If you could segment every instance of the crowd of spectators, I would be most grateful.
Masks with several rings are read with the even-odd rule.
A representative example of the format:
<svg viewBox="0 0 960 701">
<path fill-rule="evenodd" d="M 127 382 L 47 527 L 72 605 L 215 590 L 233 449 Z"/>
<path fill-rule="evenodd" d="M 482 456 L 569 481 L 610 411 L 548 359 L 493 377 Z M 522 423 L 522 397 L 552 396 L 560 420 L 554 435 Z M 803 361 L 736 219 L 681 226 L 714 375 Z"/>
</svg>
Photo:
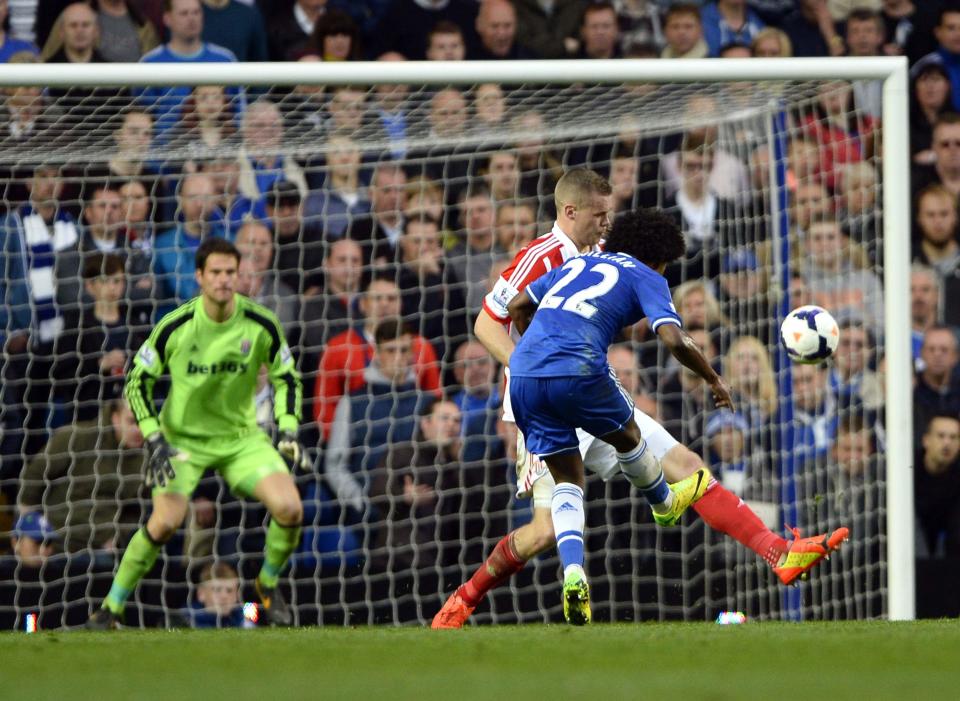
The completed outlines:
<svg viewBox="0 0 960 701">
<path fill-rule="evenodd" d="M 516 252 L 553 224 L 552 188 L 564 168 L 586 165 L 610 177 L 616 210 L 655 205 L 673 213 L 687 236 L 687 257 L 666 270 L 686 330 L 737 392 L 738 412 L 716 411 L 701 379 L 662 355 L 649 328 L 640 323 L 611 352 L 611 363 L 638 403 L 708 462 L 725 485 L 746 499 L 793 508 L 799 527 L 816 531 L 844 522 L 855 530 L 847 564 L 861 573 L 845 583 L 858 604 L 836 609 L 840 616 L 879 615 L 878 569 L 884 534 L 883 403 L 884 375 L 884 295 L 903 293 L 883 287 L 880 84 L 826 81 L 789 116 L 786 156 L 780 164 L 752 126 L 705 123 L 688 130 L 647 135 L 635 119 L 622 118 L 616 135 L 585 142 L 552 137 L 564 99 L 608 107 L 616 118 L 663 95 L 705 115 L 717 108 L 710 91 L 672 98 L 656 86 L 568 87 L 543 107 L 508 83 L 424 90 L 406 85 L 154 88 L 5 88 L 0 101 L 0 165 L 4 187 L 0 228 L 0 341 L 3 345 L 0 451 L 0 528 L 25 566 L 54 553 L 80 554 L 104 565 L 139 521 L 137 474 L 143 442 L 120 395 L 124 373 L 153 322 L 196 294 L 193 254 L 205 236 L 228 237 L 242 252 L 238 290 L 276 312 L 297 355 L 305 384 L 304 434 L 322 479 L 305 484 L 308 522 L 299 563 L 383 571 L 447 571 L 464 563 L 460 544 L 485 544 L 522 510 L 509 499 L 510 429 L 498 421 L 502 374 L 470 333 L 486 291 Z M 930 0 L 718 0 L 714 2 L 546 0 L 95 0 L 0 0 L 0 62 L 160 62 L 716 58 L 906 55 L 910 68 L 910 146 L 913 217 L 911 288 L 918 548 L 925 557 L 960 556 L 960 239 L 960 63 L 960 4 Z M 777 313 L 809 302 L 829 309 L 841 324 L 840 346 L 829 366 L 785 366 L 777 351 Z M 775 277 L 774 232 L 787 226 L 789 283 Z M 788 196 L 782 221 L 776 219 L 771 171 Z M 233 551 L 213 541 L 206 555 Z M 269 406 L 269 387 L 256 400 Z"/>
</svg>

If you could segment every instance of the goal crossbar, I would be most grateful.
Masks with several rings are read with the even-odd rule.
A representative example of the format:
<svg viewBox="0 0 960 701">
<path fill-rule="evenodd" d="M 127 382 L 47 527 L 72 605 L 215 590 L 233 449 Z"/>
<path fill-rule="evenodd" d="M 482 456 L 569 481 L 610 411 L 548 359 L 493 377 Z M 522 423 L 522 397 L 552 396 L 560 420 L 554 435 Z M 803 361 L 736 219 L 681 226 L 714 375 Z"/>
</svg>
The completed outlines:
<svg viewBox="0 0 960 701">
<path fill-rule="evenodd" d="M 9 86 L 43 85 L 52 87 L 141 85 L 146 86 L 190 86 L 206 84 L 240 84 L 260 87 L 291 84 L 471 84 L 485 82 L 617 84 L 627 82 L 789 81 L 794 80 L 885 80 L 907 70 L 906 60 L 901 57 L 827 59 L 812 58 L 764 59 L 686 59 L 674 60 L 624 59 L 531 61 L 411 62 L 281 62 L 271 63 L 31 64 L 7 64 L 4 68 L 0 83 Z"/>
</svg>

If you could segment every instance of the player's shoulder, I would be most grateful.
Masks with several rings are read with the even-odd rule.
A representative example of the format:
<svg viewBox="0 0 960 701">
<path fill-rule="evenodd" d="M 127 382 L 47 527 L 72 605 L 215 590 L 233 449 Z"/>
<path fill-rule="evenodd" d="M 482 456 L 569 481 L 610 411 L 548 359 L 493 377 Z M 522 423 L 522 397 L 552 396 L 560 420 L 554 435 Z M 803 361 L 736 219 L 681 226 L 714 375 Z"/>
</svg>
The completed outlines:
<svg viewBox="0 0 960 701">
<path fill-rule="evenodd" d="M 167 351 L 172 342 L 176 346 L 175 338 L 183 333 L 190 321 L 194 319 L 199 296 L 183 304 L 165 315 L 156 324 L 152 335 L 153 343 L 153 350 L 146 343 L 140 350 L 141 359 L 149 365 L 152 361 L 154 349 L 163 362 L 168 355 Z"/>
<path fill-rule="evenodd" d="M 540 258 L 549 257 L 554 250 L 562 248 L 563 242 L 552 230 L 540 236 L 529 243 L 520 250 L 517 255 L 517 259 L 535 257 Z"/>
<path fill-rule="evenodd" d="M 582 257 L 605 261 L 614 264 L 626 270 L 634 271 L 637 275 L 644 276 L 663 277 L 660 273 L 638 259 L 626 253 L 599 250 L 587 253 Z"/>
<path fill-rule="evenodd" d="M 602 251 L 585 254 L 585 258 L 614 265 L 619 271 L 620 280 L 644 289 L 659 288 L 666 286 L 666 278 L 656 270 L 630 255 L 619 253 Z"/>
<path fill-rule="evenodd" d="M 200 296 L 192 298 L 166 314 L 156 323 L 155 330 L 158 334 L 166 334 L 168 335 L 188 322 L 193 319 L 196 312 L 196 307 L 199 302 Z"/>
<path fill-rule="evenodd" d="M 504 277 L 515 286 L 529 281 L 531 273 L 536 273 L 537 277 L 545 271 L 557 267 L 563 263 L 563 243 L 553 232 L 549 232 L 527 244 L 517 253 L 505 272 Z"/>
<path fill-rule="evenodd" d="M 272 310 L 242 295 L 237 294 L 236 299 L 240 317 L 244 322 L 252 325 L 270 338 L 272 345 L 279 348 L 283 343 L 283 335 L 278 317 Z"/>
<path fill-rule="evenodd" d="M 236 295 L 236 302 L 238 306 L 240 315 L 246 319 L 257 324 L 262 324 L 266 323 L 273 327 L 279 327 L 279 320 L 275 313 L 267 307 L 243 295 Z"/>
<path fill-rule="evenodd" d="M 665 283 L 666 279 L 664 275 L 641 261 L 631 257 L 630 260 L 634 263 L 634 267 L 632 269 L 637 276 L 645 280 L 649 280 L 658 284 Z"/>
</svg>

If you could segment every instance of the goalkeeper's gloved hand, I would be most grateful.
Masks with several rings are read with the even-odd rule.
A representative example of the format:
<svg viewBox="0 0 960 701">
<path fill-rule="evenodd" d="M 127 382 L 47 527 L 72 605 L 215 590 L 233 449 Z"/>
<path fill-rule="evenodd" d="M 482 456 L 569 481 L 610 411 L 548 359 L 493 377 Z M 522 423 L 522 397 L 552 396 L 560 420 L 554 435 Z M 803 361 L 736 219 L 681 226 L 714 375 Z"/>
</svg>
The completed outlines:
<svg viewBox="0 0 960 701">
<path fill-rule="evenodd" d="M 170 458 L 185 459 L 186 456 L 169 444 L 161 433 L 157 432 L 148 438 L 147 442 L 149 457 L 146 466 L 145 483 L 149 488 L 155 485 L 164 487 L 168 479 L 172 480 L 176 475 Z"/>
<path fill-rule="evenodd" d="M 296 433 L 291 431 L 282 431 L 279 435 L 277 443 L 277 449 L 283 458 L 288 462 L 294 470 L 297 466 L 306 471 L 309 467 L 309 460 L 307 456 L 306 451 L 299 441 Z"/>
</svg>

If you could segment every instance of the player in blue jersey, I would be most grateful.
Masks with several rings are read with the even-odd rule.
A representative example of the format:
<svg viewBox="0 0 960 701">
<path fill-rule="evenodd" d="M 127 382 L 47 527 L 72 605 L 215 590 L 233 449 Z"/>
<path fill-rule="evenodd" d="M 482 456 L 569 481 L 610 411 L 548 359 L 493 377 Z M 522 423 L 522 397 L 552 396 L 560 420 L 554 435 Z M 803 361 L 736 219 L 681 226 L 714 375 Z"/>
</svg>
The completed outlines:
<svg viewBox="0 0 960 701">
<path fill-rule="evenodd" d="M 663 272 L 667 264 L 684 255 L 684 238 L 672 219 L 655 210 L 640 210 L 623 215 L 613 224 L 603 250 L 570 259 L 564 265 L 535 280 L 508 304 L 509 315 L 522 337 L 510 359 L 511 376 L 510 395 L 517 424 L 526 439 L 527 449 L 545 461 L 556 481 L 551 506 L 557 546 L 564 569 L 563 599 L 565 619 L 578 626 L 590 622 L 589 587 L 583 567 L 584 467 L 576 431 L 579 427 L 615 447 L 621 470 L 650 502 L 658 525 L 675 525 L 684 511 L 705 493 L 711 476 L 705 467 L 672 486 L 667 484 L 659 461 L 648 448 L 634 417 L 634 404 L 607 364 L 607 349 L 621 330 L 646 317 L 657 334 L 681 363 L 698 373 L 709 384 L 718 407 L 733 408 L 730 390 L 682 328 Z"/>
</svg>

